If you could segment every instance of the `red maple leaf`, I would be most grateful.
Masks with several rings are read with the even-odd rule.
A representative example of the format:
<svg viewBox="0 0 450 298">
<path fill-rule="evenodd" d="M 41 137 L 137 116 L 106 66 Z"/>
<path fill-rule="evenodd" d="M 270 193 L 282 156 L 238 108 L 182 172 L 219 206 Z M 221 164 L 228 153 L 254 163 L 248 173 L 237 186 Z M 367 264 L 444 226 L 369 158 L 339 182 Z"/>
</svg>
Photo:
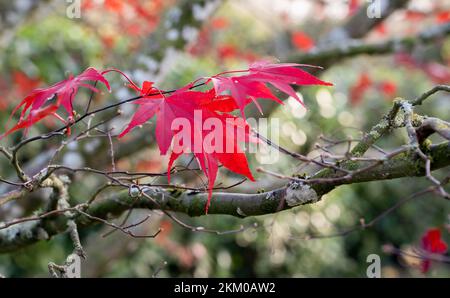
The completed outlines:
<svg viewBox="0 0 450 298">
<path fill-rule="evenodd" d="M 144 97 L 133 102 L 135 104 L 139 105 L 130 122 L 127 127 L 119 136 L 119 138 L 125 135 L 135 127 L 143 124 L 153 117 L 158 109 L 161 102 L 164 98 L 164 96 L 158 92 L 156 88 L 153 87 L 153 82 L 145 81 L 143 84 L 142 88 L 137 87 L 134 83 L 130 83 L 130 87 L 138 91 L 140 96 Z"/>
<path fill-rule="evenodd" d="M 271 99 L 277 102 L 282 103 L 265 84 L 270 84 L 276 88 L 298 100 L 302 105 L 303 103 L 298 96 L 295 91 L 290 85 L 322 85 L 331 86 L 332 84 L 319 79 L 298 67 L 311 66 L 291 63 L 285 63 L 273 64 L 266 61 L 259 61 L 250 65 L 249 69 L 245 70 L 226 72 L 209 78 L 213 83 L 217 94 L 221 94 L 225 91 L 229 91 L 234 99 L 242 115 L 245 117 L 244 108 L 250 102 L 249 99 L 257 104 L 256 99 L 261 98 Z M 226 77 L 222 76 L 224 73 L 249 72 L 245 75 Z"/>
<path fill-rule="evenodd" d="M 421 240 L 421 245 L 422 249 L 428 253 L 435 254 L 445 254 L 448 248 L 447 244 L 441 239 L 441 234 L 440 230 L 436 228 L 432 228 L 427 231 Z M 423 258 L 421 265 L 421 269 L 423 273 L 428 272 L 431 266 L 431 260 L 427 258 Z"/>
<path fill-rule="evenodd" d="M 95 92 L 99 90 L 85 82 L 90 81 L 99 81 L 105 84 L 109 91 L 110 87 L 108 82 L 103 75 L 93 68 L 89 68 L 76 77 L 71 76 L 67 79 L 57 83 L 47 88 L 35 89 L 16 106 L 12 112 L 10 118 L 21 108 L 23 108 L 17 124 L 5 132 L 0 138 L 1 139 L 11 133 L 20 129 L 28 128 L 37 122 L 48 116 L 54 116 L 66 123 L 70 122 L 73 118 L 74 113 L 73 108 L 73 100 L 77 93 L 79 87 L 85 87 Z M 58 115 L 56 113 L 61 105 L 69 115 L 69 119 L 65 120 Z M 44 104 L 56 95 L 56 100 L 51 104 L 44 106 Z"/>
<path fill-rule="evenodd" d="M 208 179 L 208 200 L 204 210 L 207 214 L 212 195 L 212 191 L 217 175 L 219 163 L 233 172 L 243 175 L 254 181 L 245 154 L 239 149 L 239 142 L 250 142 L 250 128 L 244 119 L 225 113 L 237 107 L 230 96 L 217 96 L 214 88 L 204 92 L 189 90 L 193 87 L 192 83 L 176 91 L 167 98 L 160 93 L 155 93 L 151 82 L 144 82 L 143 87 L 137 89 L 144 97 L 134 102 L 140 106 L 126 128 L 118 137 L 121 137 L 128 133 L 131 129 L 147 121 L 156 114 L 156 139 L 161 154 L 165 155 L 170 151 L 170 159 L 168 165 L 168 179 L 170 183 L 170 169 L 177 158 L 184 153 L 193 153 L 200 167 Z M 184 121 L 188 128 L 173 127 L 176 120 Z M 215 123 L 209 128 L 205 128 L 205 123 Z"/>
</svg>

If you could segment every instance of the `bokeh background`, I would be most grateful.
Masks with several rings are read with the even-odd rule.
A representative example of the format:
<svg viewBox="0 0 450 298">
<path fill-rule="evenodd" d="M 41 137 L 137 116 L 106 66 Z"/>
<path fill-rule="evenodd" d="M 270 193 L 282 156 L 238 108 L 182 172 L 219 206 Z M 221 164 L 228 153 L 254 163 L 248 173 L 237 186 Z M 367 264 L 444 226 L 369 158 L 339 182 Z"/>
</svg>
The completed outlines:
<svg viewBox="0 0 450 298">
<path fill-rule="evenodd" d="M 102 69 L 114 67 L 124 71 L 137 82 L 152 80 L 162 89 L 178 88 L 197 78 L 232 69 L 245 69 L 250 62 L 268 57 L 281 61 L 301 63 L 299 57 L 329 47 L 350 45 L 356 41 L 341 34 L 340 30 L 366 5 L 367 1 L 259 0 L 188 1 L 162 0 L 81 0 L 80 17 L 73 17 L 72 3 L 64 1 L 0 0 L 0 120 L 3 127 L 13 107 L 34 88 L 46 86 L 92 66 Z M 430 185 L 425 178 L 407 178 L 399 180 L 366 183 L 339 187 L 319 203 L 271 215 L 242 219 L 227 216 L 179 217 L 188 223 L 224 231 L 250 227 L 243 232 L 220 235 L 189 231 L 159 213 L 143 210 L 134 211 L 127 222 L 135 222 L 147 214 L 152 214 L 151 220 L 136 228 L 136 233 L 151 233 L 161 226 L 165 229 L 156 239 L 137 239 L 116 232 L 104 237 L 109 228 L 99 225 L 79 231 L 89 258 L 83 262 L 82 275 L 86 277 L 148 277 L 156 274 L 165 277 L 366 277 L 366 256 L 375 253 L 381 256 L 382 275 L 386 277 L 450 277 L 450 265 L 436 262 L 426 274 L 420 272 L 420 259 L 384 253 L 383 245 L 390 244 L 406 252 L 419 248 L 422 235 L 432 226 L 441 229 L 443 239 L 449 242 L 450 202 L 430 194 L 401 206 L 369 228 L 359 230 L 344 236 L 328 237 L 360 224 L 361 218 L 368 222 L 402 199 Z M 359 55 L 346 59 L 338 57 L 324 63 L 325 69 L 315 73 L 323 79 L 335 83 L 333 88 L 309 87 L 298 90 L 309 109 L 305 110 L 294 99 L 287 99 L 285 106 L 264 106 L 265 117 L 279 119 L 279 127 L 270 127 L 279 133 L 279 143 L 290 150 L 313 156 L 316 143 L 326 144 L 322 137 L 338 140 L 359 137 L 387 111 L 395 97 L 413 98 L 435 85 L 450 83 L 450 37 L 427 43 L 419 43 L 408 51 L 398 48 L 384 55 Z M 445 0 L 386 1 L 403 3 L 387 18 L 357 38 L 358 42 L 375 43 L 407 37 L 414 38 L 421 32 L 450 22 L 450 4 Z M 0 255 L 0 273 L 8 277 L 48 276 L 47 262 L 62 263 L 72 250 L 72 244 L 65 234 L 12 253 Z M 108 149 L 86 141 L 69 147 L 60 154 L 59 163 L 108 169 Z M 119 169 L 155 172 L 165 170 L 167 159 L 160 156 L 155 143 L 150 143 L 129 155 L 119 156 L 116 162 Z M 40 193 L 19 204 L 10 204 L 0 210 L 0 221 L 29 215 L 43 204 Z M 88 174 L 76 174 L 69 190 L 78 203 L 94 192 L 100 181 Z M 45 160 L 46 153 L 58 147 L 57 141 L 35 143 L 24 150 L 21 158 L 30 170 L 38 168 L 38 156 Z M 133 96 L 120 77 L 111 75 L 113 93 L 104 92 L 95 98 L 95 107 Z M 256 172 L 257 183 L 246 182 L 228 191 L 249 193 L 276 188 L 285 182 Z M 438 94 L 419 110 L 423 113 L 448 120 L 450 103 L 448 95 Z M 282 154 L 279 161 L 264 168 L 288 175 L 296 173 L 303 165 Z M 380 141 L 379 146 L 388 151 L 404 144 L 406 137 L 403 131 L 397 131 Z M 121 129 L 135 109 L 132 104 L 121 107 L 123 115 L 109 124 Z M 59 124 L 55 121 L 44 121 L 28 133 L 35 134 L 46 131 Z M 228 186 L 240 178 L 223 170 L 218 181 Z M 1 177 L 13 177 L 12 168 L 1 158 Z M 128 147 L 138 131 L 122 141 L 113 140 L 116 148 Z M 1 142 L 8 146 L 20 140 L 22 134 L 16 134 Z M 259 154 L 248 155 L 253 171 L 259 164 Z M 83 108 L 89 94 L 82 90 L 79 109 Z M 181 174 L 176 182 L 198 184 L 200 180 L 187 182 Z M 448 167 L 435 175 L 439 178 L 448 173 Z M 324 236 L 308 240 L 308 235 Z M 0 185 L 2 194 L 8 186 Z M 190 161 L 188 156 L 179 163 Z"/>
</svg>

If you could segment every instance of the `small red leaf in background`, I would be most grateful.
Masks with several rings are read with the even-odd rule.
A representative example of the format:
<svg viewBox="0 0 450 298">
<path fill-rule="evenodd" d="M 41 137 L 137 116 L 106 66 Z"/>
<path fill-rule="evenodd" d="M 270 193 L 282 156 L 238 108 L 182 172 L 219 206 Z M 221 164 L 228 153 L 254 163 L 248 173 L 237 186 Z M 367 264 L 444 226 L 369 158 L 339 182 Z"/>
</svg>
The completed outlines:
<svg viewBox="0 0 450 298">
<path fill-rule="evenodd" d="M 211 20 L 211 26 L 214 30 L 215 29 L 219 30 L 227 28 L 229 26 L 229 22 L 226 18 L 222 17 L 216 17 Z"/>
<path fill-rule="evenodd" d="M 291 41 L 294 46 L 299 50 L 307 52 L 313 48 L 314 48 L 315 44 L 314 40 L 305 33 L 301 31 L 296 31 L 292 33 L 291 37 Z"/>
<path fill-rule="evenodd" d="M 427 75 L 429 79 L 435 83 L 440 84 L 447 84 L 450 80 L 450 69 L 449 67 L 437 62 L 419 62 L 414 59 L 411 55 L 404 53 L 395 55 L 395 62 L 401 65 L 409 68 L 416 69 L 422 71 Z"/>
<path fill-rule="evenodd" d="M 114 48 L 114 47 L 116 44 L 118 38 L 116 35 L 112 34 L 104 33 L 105 34 L 101 35 L 101 40 L 105 48 L 110 49 Z"/>
<path fill-rule="evenodd" d="M 16 87 L 19 96 L 23 96 L 25 95 L 37 87 L 42 83 L 39 79 L 31 78 L 24 73 L 20 71 L 14 71 L 12 77 L 13 75 L 13 82 Z"/>
<path fill-rule="evenodd" d="M 420 21 L 426 17 L 426 14 L 422 13 L 422 12 L 411 10 L 407 10 L 405 13 L 405 18 L 410 21 Z"/>
<path fill-rule="evenodd" d="M 9 103 L 9 99 L 8 95 L 9 85 L 6 81 L 5 79 L 0 76 L 0 99 L 0 111 L 2 111 L 6 109 L 8 107 Z"/>
<path fill-rule="evenodd" d="M 429 63 L 424 64 L 423 69 L 432 81 L 438 84 L 448 84 L 450 81 L 450 68 L 439 63 L 435 62 L 429 62 Z"/>
<path fill-rule="evenodd" d="M 124 4 L 123 1 L 119 0 L 104 0 L 104 5 L 105 9 L 118 13 L 122 13 L 124 8 Z"/>
<path fill-rule="evenodd" d="M 223 60 L 233 58 L 237 58 L 238 56 L 238 52 L 237 48 L 233 45 L 229 44 L 225 44 L 223 45 L 219 45 L 217 48 L 217 53 L 220 60 Z"/>
<path fill-rule="evenodd" d="M 375 28 L 375 31 L 379 34 L 384 36 L 385 35 L 386 35 L 388 31 L 385 24 L 383 23 L 378 24 Z"/>
<path fill-rule="evenodd" d="M 419 66 L 419 63 L 408 53 L 403 53 L 398 53 L 394 55 L 394 59 L 395 63 L 396 63 L 409 68 L 415 68 Z"/>
<path fill-rule="evenodd" d="M 447 244 L 441 239 L 441 234 L 440 230 L 436 228 L 432 228 L 427 231 L 421 240 L 421 248 L 428 253 L 433 254 L 445 254 L 448 248 Z M 431 260 L 426 258 L 422 260 L 421 267 L 422 272 L 424 273 L 428 272 L 431 266 Z"/>
<path fill-rule="evenodd" d="M 349 92 L 350 94 L 350 101 L 352 105 L 356 105 L 361 102 L 362 99 L 367 89 L 369 89 L 372 84 L 372 81 L 367 73 L 361 73 L 359 77 L 357 82 L 351 87 Z"/>
<path fill-rule="evenodd" d="M 58 115 L 56 113 L 60 106 L 64 107 L 70 118 L 65 122 L 68 123 L 72 119 L 74 114 L 73 105 L 73 101 L 77 93 L 79 87 L 84 87 L 96 92 L 99 90 L 86 83 L 86 81 L 96 82 L 97 81 L 103 82 L 110 91 L 110 87 L 108 82 L 95 68 L 88 68 L 81 74 L 75 77 L 71 76 L 67 79 L 57 83 L 47 88 L 35 89 L 16 106 L 11 114 L 10 118 L 21 108 L 23 108 L 17 124 L 0 136 L 0 140 L 11 133 L 20 129 L 28 128 L 37 122 L 48 116 L 54 116 L 60 119 L 63 119 Z M 57 98 L 55 102 L 44 107 L 45 103 L 55 95 Z"/>
<path fill-rule="evenodd" d="M 392 81 L 386 80 L 381 82 L 380 81 L 379 86 L 380 90 L 387 98 L 392 99 L 392 97 L 396 95 L 397 91 L 397 85 Z"/>
<path fill-rule="evenodd" d="M 350 0 L 348 3 L 349 15 L 352 15 L 359 9 L 360 5 L 359 0 Z"/>
<path fill-rule="evenodd" d="M 203 27 L 199 32 L 197 37 L 195 41 L 191 43 L 187 46 L 187 52 L 195 56 L 199 56 L 205 53 L 211 46 L 212 41 L 209 27 Z"/>
<path fill-rule="evenodd" d="M 442 12 L 441 12 L 436 15 L 436 19 L 437 23 L 441 24 L 445 23 L 450 22 L 450 11 L 444 11 Z"/>
</svg>

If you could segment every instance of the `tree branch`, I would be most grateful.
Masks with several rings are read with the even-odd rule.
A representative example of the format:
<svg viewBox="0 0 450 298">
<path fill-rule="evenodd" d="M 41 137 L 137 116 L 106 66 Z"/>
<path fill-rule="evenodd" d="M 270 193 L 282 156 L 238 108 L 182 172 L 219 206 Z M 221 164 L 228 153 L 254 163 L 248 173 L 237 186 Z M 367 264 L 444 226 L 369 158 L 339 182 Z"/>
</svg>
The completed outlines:
<svg viewBox="0 0 450 298">
<path fill-rule="evenodd" d="M 367 171 L 360 172 L 349 179 L 337 180 L 330 179 L 329 182 L 320 182 L 308 184 L 294 180 L 285 187 L 271 191 L 257 194 L 214 193 L 208 214 L 223 214 L 241 217 L 253 216 L 274 213 L 301 205 L 315 203 L 324 195 L 340 185 L 372 181 L 378 181 L 406 177 L 422 176 L 426 175 L 425 162 L 415 151 L 406 151 Z M 146 196 L 142 196 L 138 199 L 130 194 L 128 190 L 117 192 L 92 204 L 85 212 L 93 217 L 104 219 L 115 218 L 127 210 L 136 208 L 157 209 L 161 207 L 165 210 L 185 213 L 191 216 L 199 216 L 204 215 L 204 209 L 207 199 L 207 193 L 188 191 L 170 191 L 155 187 L 143 187 Z M 6 252 L 35 243 L 39 241 L 48 239 L 54 235 L 64 232 L 67 228 L 67 219 L 64 214 L 54 213 L 45 218 L 21 223 L 5 228 L 0 227 L 0 252 Z M 450 166 L 450 141 L 431 147 L 428 153 L 432 162 L 430 167 L 434 170 Z M 74 219 L 78 227 L 85 227 L 99 222 L 89 217 L 81 215 Z M 345 166 L 354 171 L 370 166 L 370 161 L 354 161 Z M 334 173 L 326 178 L 339 178 L 342 173 Z"/>
<path fill-rule="evenodd" d="M 450 35 L 450 23 L 449 23 L 428 28 L 417 35 L 413 36 L 396 39 L 392 39 L 378 43 L 367 43 L 360 41 L 355 41 L 349 42 L 345 45 L 333 46 L 320 48 L 304 54 L 295 54 L 289 57 L 288 61 L 298 61 L 298 63 L 317 65 L 327 67 L 332 64 L 343 59 L 365 54 L 370 55 L 382 55 L 402 51 L 410 51 L 418 45 L 432 42 Z"/>
</svg>

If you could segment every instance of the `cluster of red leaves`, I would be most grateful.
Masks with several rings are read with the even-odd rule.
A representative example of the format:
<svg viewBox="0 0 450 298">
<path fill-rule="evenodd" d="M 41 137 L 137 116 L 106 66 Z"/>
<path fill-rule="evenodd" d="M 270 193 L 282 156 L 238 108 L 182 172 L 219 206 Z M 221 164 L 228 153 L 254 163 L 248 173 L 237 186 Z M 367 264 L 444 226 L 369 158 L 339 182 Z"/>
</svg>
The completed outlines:
<svg viewBox="0 0 450 298">
<path fill-rule="evenodd" d="M 404 16 L 406 20 L 413 22 L 421 21 L 429 16 L 435 17 L 434 18 L 435 22 L 439 24 L 441 24 L 446 23 L 450 21 L 450 11 L 446 10 L 434 9 L 436 10 L 431 13 L 427 13 L 418 11 L 408 10 L 406 11 Z"/>
<path fill-rule="evenodd" d="M 231 59 L 241 60 L 251 62 L 255 61 L 258 59 L 258 55 L 254 53 L 251 51 L 247 51 L 239 49 L 234 45 L 233 44 L 229 44 L 225 43 L 227 44 L 223 44 L 216 46 L 216 54 L 219 61 L 223 61 Z"/>
<path fill-rule="evenodd" d="M 114 47 L 119 36 L 140 37 L 147 35 L 154 31 L 160 21 L 160 17 L 163 10 L 172 3 L 172 1 L 152 0 L 130 0 L 126 1 L 118 0 L 106 0 L 102 1 L 88 0 L 82 1 L 82 10 L 92 14 L 102 13 L 100 19 L 108 18 L 113 20 L 110 22 L 106 22 L 108 25 L 115 24 L 114 31 L 107 27 L 103 28 L 100 23 L 97 28 L 101 38 L 104 43 L 105 47 L 110 48 Z M 94 21 L 99 19 L 95 16 Z M 121 32 L 125 34 L 117 34 Z"/>
<path fill-rule="evenodd" d="M 397 87 L 396 83 L 390 80 L 383 80 L 378 82 L 374 82 L 367 73 L 361 73 L 356 83 L 351 87 L 349 91 L 350 98 L 350 102 L 353 106 L 359 104 L 362 100 L 365 94 L 369 89 L 373 87 L 380 91 L 384 95 L 386 99 L 393 99 L 397 92 Z"/>
<path fill-rule="evenodd" d="M 200 56 L 205 54 L 209 50 L 213 48 L 213 35 L 218 31 L 226 29 L 230 26 L 228 19 L 221 17 L 215 17 L 203 25 L 195 41 L 191 43 L 187 46 L 187 50 L 191 55 L 196 56 Z M 237 48 L 233 45 L 229 44 L 223 44 L 224 49 L 222 51 L 218 50 L 218 57 L 221 59 L 233 57 L 236 57 L 238 52 Z"/>
<path fill-rule="evenodd" d="M 141 125 L 156 115 L 156 138 L 160 153 L 164 155 L 170 152 L 168 170 L 182 153 L 193 153 L 208 179 L 208 202 L 205 209 L 207 213 L 218 170 L 220 164 L 232 171 L 254 181 L 246 156 L 239 147 L 240 143 L 254 141 L 250 127 L 245 120 L 244 108 L 253 101 L 259 107 L 256 99 L 263 98 L 282 103 L 272 92 L 266 84 L 270 85 L 303 103 L 290 85 L 333 85 L 319 79 L 299 68 L 309 66 L 289 63 L 274 64 L 263 61 L 252 64 L 247 70 L 225 72 L 205 79 L 203 85 L 212 87 L 206 91 L 192 91 L 197 80 L 169 94 L 154 87 L 152 82 L 145 81 L 140 88 L 119 70 L 108 70 L 101 72 L 93 68 L 89 68 L 76 77 L 72 76 L 47 88 L 36 89 L 23 99 L 12 112 L 11 117 L 22 108 L 19 120 L 16 125 L 6 131 L 0 138 L 4 137 L 17 130 L 29 128 L 39 121 L 50 116 L 55 116 L 69 126 L 74 119 L 73 103 L 79 87 L 85 87 L 95 92 L 99 90 L 86 82 L 101 82 L 110 90 L 109 83 L 104 76 L 107 72 L 115 71 L 123 75 L 130 83 L 130 87 L 139 93 L 140 97 L 133 102 L 139 106 L 130 122 L 119 137 L 126 135 L 135 127 Z M 178 135 L 179 129 L 172 128 L 175 119 L 183 119 L 189 122 L 191 130 L 187 141 Z M 202 142 L 209 137 L 210 130 L 204 128 L 204 124 L 211 119 L 221 124 L 220 131 L 210 143 Z M 61 118 L 57 113 L 61 106 L 68 115 L 67 119 Z M 243 118 L 229 114 L 235 110 L 239 110 Z M 202 140 L 199 147 L 198 139 Z M 201 118 L 196 116 L 201 112 Z M 229 75 L 245 73 L 242 75 Z M 168 177 L 170 183 L 170 170 Z"/>
<path fill-rule="evenodd" d="M 215 17 L 205 24 L 200 30 L 196 40 L 187 46 L 187 51 L 194 56 L 203 56 L 210 51 L 215 55 L 220 62 L 227 60 L 236 59 L 252 62 L 258 60 L 258 55 L 251 51 L 241 49 L 234 44 L 227 42 L 215 42 L 213 37 L 215 36 L 218 31 L 226 29 L 230 26 L 228 19 L 221 17 Z"/>
<path fill-rule="evenodd" d="M 120 135 L 121 138 L 135 127 L 144 123 L 156 114 L 156 138 L 161 154 L 167 154 L 172 142 L 178 147 L 171 150 L 168 170 L 182 153 L 192 152 L 208 179 L 208 202 L 205 209 L 207 213 L 218 170 L 219 163 L 230 170 L 254 180 L 245 155 L 237 145 L 241 142 L 247 142 L 251 141 L 250 128 L 244 119 L 234 116 L 230 113 L 238 108 L 245 119 L 244 108 L 253 101 L 259 108 L 256 98 L 263 98 L 282 103 L 265 84 L 269 83 L 283 92 L 295 98 L 302 103 L 290 85 L 332 85 L 320 80 L 297 67 L 306 65 L 292 64 L 273 64 L 266 62 L 253 63 L 247 70 L 222 73 L 206 79 L 205 84 L 212 83 L 214 87 L 204 92 L 191 90 L 195 82 L 189 84 L 166 97 L 149 82 L 144 82 L 142 88 L 132 85 L 134 89 L 138 91 L 142 98 L 135 102 L 139 107 L 127 127 Z M 201 150 L 196 150 L 196 142 L 207 138 L 209 131 L 202 129 L 204 123 L 212 118 L 218 120 L 222 125 L 223 130 L 220 135 L 221 140 L 210 144 L 200 142 Z M 191 138 L 187 143 L 183 143 L 178 137 L 178 132 L 170 126 L 176 118 L 187 119 L 191 124 Z M 225 76 L 225 74 L 246 72 L 248 74 L 236 76 Z M 199 111 L 203 114 L 200 120 L 194 115 Z M 222 150 L 225 147 L 234 149 L 230 152 Z M 231 95 L 223 95 L 227 91 Z M 198 120 L 202 123 L 194 123 Z M 170 183 L 170 173 L 168 177 Z"/>
<path fill-rule="evenodd" d="M 431 254 L 444 254 L 447 252 L 448 246 L 442 239 L 440 230 L 436 228 L 432 228 L 427 231 L 423 236 L 421 240 L 421 247 L 426 253 Z M 421 263 L 421 270 L 424 274 L 429 271 L 431 266 L 431 260 L 425 257 Z"/>
</svg>

